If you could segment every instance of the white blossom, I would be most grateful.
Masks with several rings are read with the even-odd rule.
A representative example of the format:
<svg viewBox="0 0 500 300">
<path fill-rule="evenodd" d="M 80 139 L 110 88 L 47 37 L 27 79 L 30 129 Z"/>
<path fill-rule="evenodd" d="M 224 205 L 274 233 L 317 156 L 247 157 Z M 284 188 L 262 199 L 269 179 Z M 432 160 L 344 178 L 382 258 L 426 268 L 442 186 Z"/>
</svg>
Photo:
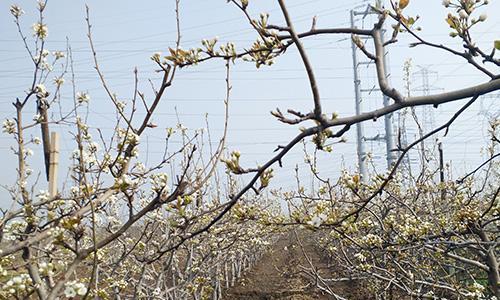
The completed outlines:
<svg viewBox="0 0 500 300">
<path fill-rule="evenodd" d="M 38 123 L 43 121 L 43 117 L 39 114 L 35 114 L 33 117 L 33 121 L 37 122 Z"/>
<path fill-rule="evenodd" d="M 42 23 L 38 22 L 32 25 L 33 33 L 33 35 L 43 40 L 44 39 L 48 36 L 48 26 Z"/>
<path fill-rule="evenodd" d="M 57 51 L 53 52 L 54 57 L 55 55 L 56 60 L 59 59 L 63 58 L 65 57 L 65 53 L 62 51 Z"/>
<path fill-rule="evenodd" d="M 459 14 L 460 18 L 464 19 L 468 18 L 469 15 L 468 14 L 464 9 L 461 9 L 459 12 Z"/>
<path fill-rule="evenodd" d="M 126 102 L 124 101 L 117 101 L 116 104 L 116 106 L 119 111 L 123 111 L 126 106 Z"/>
<path fill-rule="evenodd" d="M 156 52 L 150 57 L 153 61 L 158 62 L 159 62 L 161 58 L 161 52 Z"/>
<path fill-rule="evenodd" d="M 64 78 L 60 77 L 55 77 L 53 80 L 54 84 L 58 86 L 61 86 L 65 82 Z"/>
<path fill-rule="evenodd" d="M 162 191 L 165 186 L 167 185 L 168 179 L 168 175 L 165 173 L 159 173 L 155 174 L 152 174 L 150 177 L 151 184 L 154 191 L 158 192 Z"/>
<path fill-rule="evenodd" d="M 40 190 L 38 195 L 36 196 L 40 199 L 39 200 L 43 202 L 48 200 L 50 199 L 50 195 L 48 191 L 44 190 Z"/>
<path fill-rule="evenodd" d="M 314 216 L 308 223 L 308 224 L 313 226 L 317 228 L 319 228 L 323 222 L 327 219 L 327 215 L 323 214 L 321 214 Z"/>
<path fill-rule="evenodd" d="M 39 84 L 35 87 L 34 91 L 37 95 L 38 98 L 46 98 L 49 94 L 46 88 L 43 84 Z"/>
<path fill-rule="evenodd" d="M 90 142 L 88 145 L 88 151 L 91 153 L 95 153 L 99 151 L 99 144 L 95 142 Z"/>
<path fill-rule="evenodd" d="M 46 1 L 48 0 L 39 0 L 37 1 L 38 3 L 38 8 L 41 12 L 42 11 L 44 10 L 46 6 Z"/>
<path fill-rule="evenodd" d="M 75 281 L 70 281 L 65 284 L 65 288 L 64 293 L 66 297 L 71 298 L 78 296 L 83 296 L 87 293 L 87 289 L 86 287 L 83 283 Z"/>
<path fill-rule="evenodd" d="M 75 286 L 76 290 L 76 294 L 80 296 L 84 296 L 87 292 L 87 290 L 86 286 L 82 283 L 77 283 Z"/>
<path fill-rule="evenodd" d="M 365 262 L 367 258 L 366 257 L 364 254 L 360 253 L 357 253 L 353 256 L 361 262 Z"/>
<path fill-rule="evenodd" d="M 27 156 L 33 156 L 34 153 L 33 150 L 32 150 L 28 148 L 27 148 L 25 149 L 24 150 L 24 154 Z"/>
<path fill-rule="evenodd" d="M 88 103 L 90 99 L 90 97 L 87 92 L 79 92 L 76 94 L 76 98 L 78 102 L 79 103 Z"/>
<path fill-rule="evenodd" d="M 65 296 L 68 298 L 72 298 L 76 296 L 76 291 L 72 288 L 74 287 L 68 286 L 67 286 L 64 291 Z"/>
<path fill-rule="evenodd" d="M 10 10 L 11 14 L 16 18 L 19 18 L 22 14 L 23 16 L 24 12 L 19 6 L 15 5 L 11 5 Z"/>
<path fill-rule="evenodd" d="M 14 120 L 10 119 L 5 119 L 3 123 L 3 132 L 7 133 L 8 134 L 12 134 L 16 132 L 16 123 Z"/>
</svg>

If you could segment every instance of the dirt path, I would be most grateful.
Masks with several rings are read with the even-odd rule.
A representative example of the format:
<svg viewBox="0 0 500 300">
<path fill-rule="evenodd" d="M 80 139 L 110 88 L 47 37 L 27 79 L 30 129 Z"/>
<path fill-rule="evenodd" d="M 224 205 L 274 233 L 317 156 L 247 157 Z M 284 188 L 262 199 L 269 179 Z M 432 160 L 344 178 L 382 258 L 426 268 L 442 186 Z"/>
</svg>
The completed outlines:
<svg viewBox="0 0 500 300">
<path fill-rule="evenodd" d="M 283 236 L 272 246 L 270 251 L 264 254 L 261 260 L 239 280 L 235 286 L 227 291 L 225 299 L 250 299 L 265 300 L 284 299 L 288 300 L 329 299 L 335 299 L 334 297 L 327 294 L 317 288 L 313 276 L 307 274 L 307 272 L 312 273 L 310 261 L 322 278 L 331 278 L 330 268 L 325 260 L 319 252 L 319 248 L 315 244 L 315 240 L 310 233 L 312 232 L 304 231 L 296 235 L 293 231 Z M 353 283 L 340 283 L 330 287 L 334 292 L 343 294 L 347 291 L 352 291 L 356 289 Z M 364 297 L 360 298 L 357 297 L 353 298 L 349 297 L 349 299 L 369 299 Z M 298 236 L 301 242 L 297 241 Z"/>
</svg>

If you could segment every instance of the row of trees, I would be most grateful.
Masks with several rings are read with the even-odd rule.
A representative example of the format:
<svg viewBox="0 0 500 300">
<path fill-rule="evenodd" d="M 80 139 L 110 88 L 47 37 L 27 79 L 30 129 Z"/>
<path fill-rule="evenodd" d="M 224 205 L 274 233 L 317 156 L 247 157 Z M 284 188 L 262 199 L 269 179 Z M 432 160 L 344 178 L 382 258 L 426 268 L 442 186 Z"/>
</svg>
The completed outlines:
<svg viewBox="0 0 500 300">
<path fill-rule="evenodd" d="M 277 0 L 285 21 L 283 25 L 270 24 L 266 13 L 254 18 L 248 10 L 252 3 L 246 0 L 230 0 L 258 35 L 255 43 L 243 50 L 230 43 L 219 45 L 217 40 L 204 40 L 198 48 L 182 49 L 179 13 L 179 0 L 175 0 L 178 38 L 166 57 L 156 52 L 150 57 L 163 77 L 154 87 L 154 95 L 149 99 L 136 85 L 130 103 L 120 100 L 106 80 L 93 42 L 89 9 L 86 13 L 89 40 L 97 77 L 116 113 L 115 131 L 108 136 L 90 127 L 85 118 L 86 107 L 91 105 L 88 93 L 76 92 L 71 51 L 49 53 L 47 46 L 48 30 L 44 17 L 48 2 L 40 0 L 38 4 L 38 21 L 33 25 L 34 45 L 30 45 L 21 25 L 23 10 L 14 4 L 10 9 L 34 69 L 32 83 L 27 92 L 14 101 L 14 117 L 3 122 L 3 131 L 14 139 L 13 155 L 17 158 L 16 183 L 8 189 L 13 204 L 3 212 L 0 224 L 0 294 L 2 298 L 26 299 L 89 298 L 116 299 L 220 299 L 224 289 L 235 283 L 243 270 L 251 266 L 279 233 L 291 226 L 300 225 L 320 233 L 320 247 L 324 247 L 339 276 L 315 281 L 322 290 L 338 299 L 349 297 L 335 293 L 328 283 L 346 280 L 360 280 L 372 295 L 386 296 L 392 293 L 430 299 L 499 297 L 498 244 L 499 195 L 498 142 L 499 119 L 491 120 L 489 155 L 483 164 L 457 181 L 435 182 L 435 170 L 429 168 L 410 178 L 398 168 L 407 152 L 422 141 L 448 130 L 455 120 L 481 96 L 500 89 L 499 59 L 495 55 L 500 46 L 497 40 L 490 49 L 478 49 L 469 30 L 487 18 L 476 12 L 489 1 L 442 1 L 449 13 L 446 20 L 453 36 L 461 40 L 463 48 L 457 49 L 424 40 L 415 26 L 416 18 L 404 14 L 408 1 L 392 2 L 389 7 L 371 6 L 379 21 L 370 29 L 340 28 L 317 28 L 315 21 L 309 31 L 297 32 L 284 0 Z M 346 171 L 338 180 L 322 177 L 315 155 L 307 160 L 317 188 L 308 192 L 297 177 L 298 187 L 296 191 L 266 190 L 272 185 L 273 169 L 281 165 L 290 150 L 311 137 L 316 152 L 325 150 L 330 143 L 339 142 L 352 125 L 411 107 L 470 99 L 451 119 L 407 146 L 398 145 L 399 159 L 389 172 L 365 180 Z M 291 47 L 297 47 L 312 90 L 311 111 L 303 112 L 292 109 L 272 111 L 277 120 L 286 124 L 306 126 L 287 145 L 279 145 L 269 160 L 256 167 L 243 166 L 240 162 L 241 152 L 226 149 L 227 114 L 231 91 L 231 65 L 241 60 L 254 62 L 257 67 L 270 65 Z M 190 131 L 178 124 L 167 130 L 164 154 L 157 162 L 142 161 L 138 154 L 144 151 L 141 136 L 154 129 L 152 118 L 181 70 L 211 60 L 222 60 L 226 68 L 225 129 L 214 148 L 210 132 Z M 319 87 L 303 41 L 312 36 L 349 34 L 362 53 L 375 64 L 380 90 L 392 99 L 390 105 L 352 116 L 327 115 L 323 110 Z M 488 79 L 482 84 L 428 96 L 405 96 L 387 81 L 383 61 L 385 49 L 396 43 L 399 34 L 407 34 L 415 39 L 414 47 L 431 47 L 450 55 L 462 58 Z M 72 154 L 68 180 L 59 191 L 38 192 L 42 180 L 36 174 L 46 173 L 47 180 L 53 182 L 57 159 L 55 140 L 50 138 L 50 130 L 61 125 L 70 127 L 76 150 Z M 30 170 L 33 143 L 43 145 L 45 170 Z M 387 22 L 393 25 L 392 39 L 383 42 L 382 33 Z M 36 104 L 37 116 L 28 118 L 25 108 Z M 66 96 L 62 88 L 67 79 L 74 91 Z M 61 106 L 71 107 L 69 113 L 56 112 Z M 171 142 L 174 138 L 183 141 L 177 148 Z M 288 204 L 288 211 L 281 211 L 283 200 Z M 56 76 L 49 88 L 49 76 Z"/>
</svg>

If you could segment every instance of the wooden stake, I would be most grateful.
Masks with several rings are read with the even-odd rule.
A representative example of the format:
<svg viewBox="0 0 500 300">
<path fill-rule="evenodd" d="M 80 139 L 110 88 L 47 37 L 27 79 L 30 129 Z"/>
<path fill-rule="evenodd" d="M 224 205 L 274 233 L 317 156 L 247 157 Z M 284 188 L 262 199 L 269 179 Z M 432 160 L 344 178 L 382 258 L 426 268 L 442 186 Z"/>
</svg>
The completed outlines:
<svg viewBox="0 0 500 300">
<path fill-rule="evenodd" d="M 51 198 L 57 195 L 57 178 L 59 159 L 59 134 L 56 132 L 51 132 L 50 155 L 49 178 L 49 194 Z"/>
</svg>

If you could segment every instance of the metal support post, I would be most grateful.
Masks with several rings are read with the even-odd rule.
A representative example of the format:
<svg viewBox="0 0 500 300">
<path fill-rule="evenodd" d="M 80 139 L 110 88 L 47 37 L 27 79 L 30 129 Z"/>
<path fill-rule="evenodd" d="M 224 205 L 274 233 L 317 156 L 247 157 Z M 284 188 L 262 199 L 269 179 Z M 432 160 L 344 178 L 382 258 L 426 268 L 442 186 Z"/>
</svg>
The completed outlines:
<svg viewBox="0 0 500 300">
<path fill-rule="evenodd" d="M 358 164 L 359 172 L 362 182 L 367 182 L 368 178 L 367 164 L 366 159 L 366 154 L 364 140 L 364 134 L 363 125 L 361 121 L 356 124 L 357 144 L 357 148 Z M 351 41 L 352 51 L 352 56 L 354 76 L 355 96 L 355 109 L 356 115 L 360 115 L 362 111 L 361 85 L 358 67 L 357 47 L 353 41 Z M 351 12 L 351 27 L 354 28 L 355 27 L 354 16 L 354 9 Z"/>
</svg>

